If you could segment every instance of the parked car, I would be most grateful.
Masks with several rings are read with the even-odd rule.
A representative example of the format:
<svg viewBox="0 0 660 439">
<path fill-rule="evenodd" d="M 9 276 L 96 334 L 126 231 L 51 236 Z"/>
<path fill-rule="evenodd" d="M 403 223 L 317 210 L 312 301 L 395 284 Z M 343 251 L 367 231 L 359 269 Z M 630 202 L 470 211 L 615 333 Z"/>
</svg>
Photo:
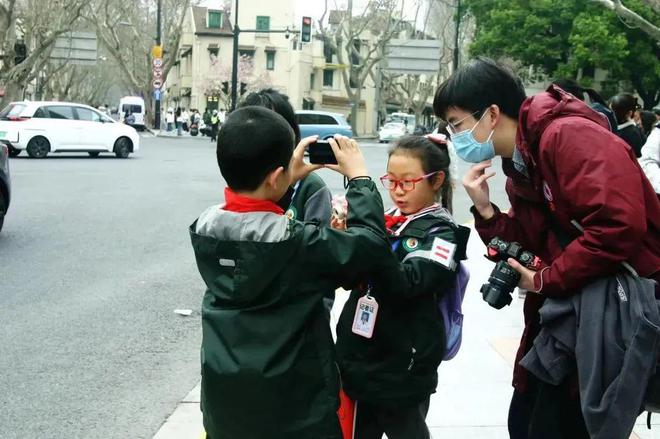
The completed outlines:
<svg viewBox="0 0 660 439">
<path fill-rule="evenodd" d="M 132 126 L 138 130 L 143 131 L 145 128 L 145 118 L 146 108 L 144 100 L 142 97 L 134 96 L 126 96 L 120 99 L 119 108 L 119 120 L 127 124 Z M 126 120 L 126 115 L 133 116 Z"/>
<path fill-rule="evenodd" d="M 401 137 L 407 134 L 407 129 L 405 123 L 395 122 L 391 122 L 385 124 L 379 131 L 379 141 L 380 143 L 392 141 L 397 140 Z"/>
<path fill-rule="evenodd" d="M 96 157 L 103 152 L 115 153 L 118 158 L 125 158 L 139 149 L 140 137 L 134 128 L 115 121 L 108 116 L 87 105 L 65 102 L 27 101 L 25 102 L 13 102 L 0 112 L 0 140 L 9 146 L 9 156 L 18 156 L 24 149 L 32 158 L 42 158 L 53 152 L 87 152 L 91 157 Z"/>
<path fill-rule="evenodd" d="M 300 129 L 302 138 L 317 135 L 324 140 L 332 137 L 337 134 L 349 137 L 353 137 L 353 133 L 351 127 L 346 120 L 341 114 L 327 112 L 307 110 L 296 111 L 295 117 Z"/>
<path fill-rule="evenodd" d="M 9 150 L 8 145 L 4 143 L 0 143 L 0 231 L 2 230 L 4 219 L 9 208 L 11 191 L 9 165 Z"/>
</svg>

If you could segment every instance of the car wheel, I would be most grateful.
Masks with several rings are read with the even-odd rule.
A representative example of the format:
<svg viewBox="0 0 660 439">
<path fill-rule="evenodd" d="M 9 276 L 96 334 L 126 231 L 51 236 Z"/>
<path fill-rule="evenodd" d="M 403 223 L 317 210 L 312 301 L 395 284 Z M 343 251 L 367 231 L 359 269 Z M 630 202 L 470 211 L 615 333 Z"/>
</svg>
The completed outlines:
<svg viewBox="0 0 660 439">
<path fill-rule="evenodd" d="M 129 139 L 125 137 L 121 137 L 115 142 L 114 146 L 114 150 L 116 157 L 124 159 L 128 157 L 131 151 L 131 143 Z"/>
<path fill-rule="evenodd" d="M 100 154 L 100 152 L 94 151 L 90 151 L 92 152 L 88 152 L 89 156 L 95 158 L 97 158 Z"/>
<path fill-rule="evenodd" d="M 30 157 L 35 158 L 45 158 L 50 151 L 50 144 L 46 138 L 41 136 L 38 136 L 31 139 L 27 146 L 27 152 Z"/>
<path fill-rule="evenodd" d="M 22 150 L 16 148 L 12 146 L 8 146 L 8 151 L 9 157 L 16 157 L 20 154 Z"/>
<path fill-rule="evenodd" d="M 0 189 L 0 230 L 1 232 L 3 226 L 5 214 L 6 214 L 7 208 L 3 192 Z"/>
</svg>

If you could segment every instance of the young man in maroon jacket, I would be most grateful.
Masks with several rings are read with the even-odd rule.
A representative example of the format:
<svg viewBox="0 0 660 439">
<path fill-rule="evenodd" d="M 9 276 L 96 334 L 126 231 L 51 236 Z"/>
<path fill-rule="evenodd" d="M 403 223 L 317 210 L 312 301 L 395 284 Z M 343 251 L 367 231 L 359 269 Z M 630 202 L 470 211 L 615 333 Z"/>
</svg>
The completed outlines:
<svg viewBox="0 0 660 439">
<path fill-rule="evenodd" d="M 538 312 L 545 297 L 566 297 L 577 293 L 592 280 L 618 272 L 623 261 L 627 261 L 643 276 L 660 280 L 660 203 L 628 145 L 609 131 L 606 119 L 578 99 L 555 86 L 550 86 L 546 92 L 527 98 L 521 81 L 509 70 L 486 58 L 478 58 L 468 63 L 439 87 L 434 100 L 435 114 L 446 121 L 457 154 L 466 161 L 476 163 L 464 177 L 463 183 L 474 204 L 472 208 L 476 228 L 485 243 L 495 236 L 508 241 L 516 241 L 550 265 L 539 272 L 528 270 L 511 259 L 510 264 L 522 275 L 519 287 L 529 291 L 524 304 L 525 326 L 514 370 L 514 392 L 509 413 L 509 430 L 511 438 L 588 438 L 580 410 L 576 377 L 556 387 L 541 382 L 517 364 L 531 346 L 540 329 Z M 502 157 L 511 207 L 506 215 L 490 202 L 488 180 L 496 173 L 487 171 L 495 154 Z M 553 230 L 561 230 L 561 234 L 574 240 L 563 249 Z M 580 234 L 571 223 L 573 219 L 585 230 Z"/>
</svg>

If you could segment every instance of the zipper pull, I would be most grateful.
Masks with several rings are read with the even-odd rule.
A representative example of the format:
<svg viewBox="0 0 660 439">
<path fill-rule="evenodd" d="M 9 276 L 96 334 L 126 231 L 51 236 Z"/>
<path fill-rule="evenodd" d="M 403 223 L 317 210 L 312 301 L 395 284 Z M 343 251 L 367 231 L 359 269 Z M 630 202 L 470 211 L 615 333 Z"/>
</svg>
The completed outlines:
<svg viewBox="0 0 660 439">
<path fill-rule="evenodd" d="M 408 371 L 410 371 L 412 368 L 414 364 L 414 356 L 416 352 L 416 350 L 413 346 L 412 348 L 412 353 L 410 363 L 408 367 Z"/>
</svg>

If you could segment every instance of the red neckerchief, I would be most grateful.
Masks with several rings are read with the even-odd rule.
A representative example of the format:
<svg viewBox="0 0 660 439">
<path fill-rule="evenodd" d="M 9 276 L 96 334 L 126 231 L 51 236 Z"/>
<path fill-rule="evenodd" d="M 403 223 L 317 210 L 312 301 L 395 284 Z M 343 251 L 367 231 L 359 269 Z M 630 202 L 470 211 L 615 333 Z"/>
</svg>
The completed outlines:
<svg viewBox="0 0 660 439">
<path fill-rule="evenodd" d="M 275 203 L 269 200 L 263 200 L 247 197 L 236 193 L 229 188 L 225 188 L 225 200 L 226 204 L 221 208 L 224 210 L 238 213 L 257 212 L 270 212 L 282 215 L 285 211 Z"/>
<path fill-rule="evenodd" d="M 386 214 L 384 215 L 385 219 L 385 226 L 388 231 L 392 230 L 394 226 L 401 224 L 402 224 L 407 220 L 407 216 L 401 215 L 390 215 Z"/>
</svg>

